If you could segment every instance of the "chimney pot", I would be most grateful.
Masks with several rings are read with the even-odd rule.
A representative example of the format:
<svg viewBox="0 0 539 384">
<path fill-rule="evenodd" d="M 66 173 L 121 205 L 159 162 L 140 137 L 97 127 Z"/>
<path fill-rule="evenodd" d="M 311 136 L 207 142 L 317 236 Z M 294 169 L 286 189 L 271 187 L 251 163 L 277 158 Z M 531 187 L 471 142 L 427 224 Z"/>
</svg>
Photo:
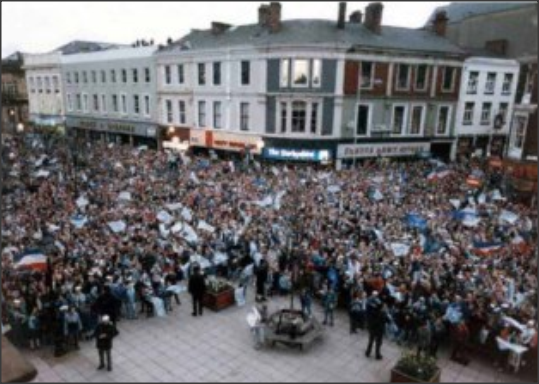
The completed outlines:
<svg viewBox="0 0 539 384">
<path fill-rule="evenodd" d="M 448 19 L 446 11 L 440 11 L 436 13 L 435 18 L 433 24 L 435 34 L 442 37 L 445 37 L 446 35 Z"/>
<path fill-rule="evenodd" d="M 270 11 L 269 5 L 261 5 L 259 8 L 259 24 L 261 27 L 265 27 L 268 26 L 269 21 L 269 17 Z"/>
<path fill-rule="evenodd" d="M 281 11 L 282 7 L 280 2 L 271 2 L 269 6 L 268 26 L 271 33 L 276 33 L 280 31 L 281 27 Z"/>
<path fill-rule="evenodd" d="M 350 23 L 357 24 L 362 24 L 363 14 L 361 11 L 356 11 L 351 14 L 350 13 L 349 19 Z"/>
<path fill-rule="evenodd" d="M 338 19 L 337 28 L 342 30 L 345 29 L 346 19 L 346 13 L 347 3 L 345 2 L 340 2 L 339 5 L 339 10 Z"/>
<path fill-rule="evenodd" d="M 379 2 L 374 3 L 370 3 L 366 8 L 365 17 L 365 21 L 364 25 L 372 32 L 377 34 L 381 34 L 383 11 L 383 4 Z"/>
</svg>

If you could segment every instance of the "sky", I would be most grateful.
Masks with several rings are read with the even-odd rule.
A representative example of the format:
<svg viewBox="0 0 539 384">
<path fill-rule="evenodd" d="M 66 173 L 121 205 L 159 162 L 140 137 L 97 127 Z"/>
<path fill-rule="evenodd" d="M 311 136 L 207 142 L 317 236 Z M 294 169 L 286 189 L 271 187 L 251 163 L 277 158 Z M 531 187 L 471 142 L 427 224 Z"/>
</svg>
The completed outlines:
<svg viewBox="0 0 539 384">
<path fill-rule="evenodd" d="M 154 40 L 157 44 L 164 43 L 170 37 L 176 40 L 193 29 L 208 29 L 212 21 L 219 21 L 235 25 L 255 23 L 258 19 L 258 8 L 262 2 L 59 2 L 33 2 L 1 1 L 2 25 L 2 58 L 16 51 L 27 53 L 41 53 L 48 52 L 73 40 L 83 40 L 129 44 L 139 39 Z M 383 17 L 383 24 L 388 25 L 415 28 L 422 27 L 434 9 L 449 2 L 386 2 Z M 283 19 L 312 18 L 337 19 L 338 9 L 338 2 L 282 2 L 283 7 L 282 14 Z M 347 14 L 357 10 L 363 11 L 369 2 L 348 2 Z"/>
</svg>

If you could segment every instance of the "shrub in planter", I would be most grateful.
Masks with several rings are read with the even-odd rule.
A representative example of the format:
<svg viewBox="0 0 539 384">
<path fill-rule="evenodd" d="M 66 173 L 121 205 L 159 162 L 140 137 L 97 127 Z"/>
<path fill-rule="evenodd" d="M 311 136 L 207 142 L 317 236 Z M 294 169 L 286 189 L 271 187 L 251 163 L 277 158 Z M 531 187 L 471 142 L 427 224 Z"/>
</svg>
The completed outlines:
<svg viewBox="0 0 539 384">
<path fill-rule="evenodd" d="M 441 371 L 437 364 L 436 359 L 430 356 L 420 355 L 419 357 L 415 351 L 406 351 L 391 372 L 391 382 L 426 382 L 430 383 L 435 382 L 440 382 Z"/>
</svg>

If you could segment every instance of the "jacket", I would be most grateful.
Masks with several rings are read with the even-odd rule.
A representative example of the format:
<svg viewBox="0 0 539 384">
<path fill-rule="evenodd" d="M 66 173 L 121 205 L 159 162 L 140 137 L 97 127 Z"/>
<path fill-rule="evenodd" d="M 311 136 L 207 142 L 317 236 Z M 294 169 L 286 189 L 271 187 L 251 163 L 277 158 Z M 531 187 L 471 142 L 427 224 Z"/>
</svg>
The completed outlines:
<svg viewBox="0 0 539 384">
<path fill-rule="evenodd" d="M 198 273 L 193 275 L 189 278 L 188 289 L 190 294 L 195 297 L 202 297 L 206 291 L 206 286 L 205 277 L 201 274 Z"/>
<path fill-rule="evenodd" d="M 100 323 L 97 327 L 95 331 L 96 345 L 97 348 L 103 350 L 108 350 L 112 349 L 113 345 L 113 339 L 116 333 L 114 327 L 111 323 Z"/>
</svg>

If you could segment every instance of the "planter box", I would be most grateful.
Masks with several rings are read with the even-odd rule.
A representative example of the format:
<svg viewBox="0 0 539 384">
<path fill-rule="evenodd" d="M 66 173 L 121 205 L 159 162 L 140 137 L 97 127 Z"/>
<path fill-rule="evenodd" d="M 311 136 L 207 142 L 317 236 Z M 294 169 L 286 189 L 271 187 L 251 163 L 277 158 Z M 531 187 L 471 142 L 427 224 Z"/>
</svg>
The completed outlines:
<svg viewBox="0 0 539 384">
<path fill-rule="evenodd" d="M 391 372 L 391 378 L 390 383 L 421 383 L 425 382 L 430 383 L 440 383 L 441 375 L 441 371 L 439 368 L 431 379 L 427 381 L 423 381 L 413 377 L 407 375 L 394 368 Z"/>
<path fill-rule="evenodd" d="M 219 311 L 227 308 L 234 305 L 235 303 L 234 289 L 229 289 L 231 290 L 224 291 L 218 294 L 206 293 L 203 298 L 203 305 L 208 308 L 214 311 Z"/>
</svg>

